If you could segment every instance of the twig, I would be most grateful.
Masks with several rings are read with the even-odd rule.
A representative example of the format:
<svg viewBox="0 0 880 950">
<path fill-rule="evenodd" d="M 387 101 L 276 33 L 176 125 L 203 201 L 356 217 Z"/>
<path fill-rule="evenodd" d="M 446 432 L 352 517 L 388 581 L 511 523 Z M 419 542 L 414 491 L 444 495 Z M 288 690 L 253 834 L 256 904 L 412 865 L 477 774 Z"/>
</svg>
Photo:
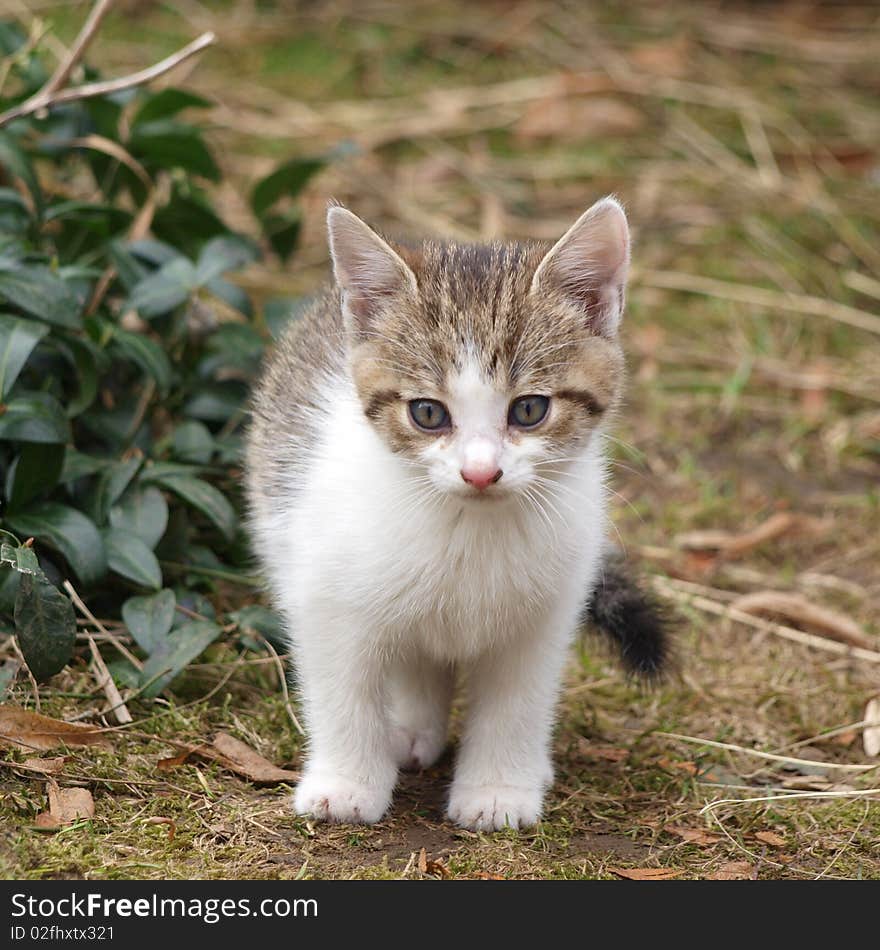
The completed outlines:
<svg viewBox="0 0 880 950">
<path fill-rule="evenodd" d="M 774 310 L 781 310 L 806 315 L 823 317 L 880 335 L 880 317 L 859 309 L 827 299 L 808 295 L 787 293 L 731 281 L 718 280 L 699 275 L 672 271 L 643 270 L 638 272 L 638 283 L 642 286 L 693 293 Z"/>
<path fill-rule="evenodd" d="M 714 810 L 723 805 L 732 805 L 747 804 L 759 802 L 782 801 L 802 799 L 851 798 L 860 798 L 874 796 L 880 796 L 880 788 L 840 791 L 796 791 L 787 793 L 740 799 L 721 799 L 709 803 L 700 810 L 699 814 L 713 814 Z"/>
<path fill-rule="evenodd" d="M 174 68 L 215 42 L 216 38 L 215 33 L 207 32 L 180 50 L 152 66 L 135 73 L 117 79 L 94 82 L 47 94 L 42 91 L 32 98 L 0 115 L 0 129 L 15 120 L 54 106 L 93 97 L 106 95 L 148 83 Z"/>
<path fill-rule="evenodd" d="M 32 101 L 41 97 L 50 97 L 65 86 L 73 71 L 82 58 L 86 50 L 94 38 L 102 21 L 113 5 L 114 0 L 98 0 L 90 12 L 74 43 L 65 57 L 59 64 L 56 70 L 44 86 L 23 105 L 27 106 Z"/>
<path fill-rule="evenodd" d="M 839 726 L 787 745 L 782 747 L 777 750 L 779 752 L 788 751 L 805 746 L 811 745 L 817 741 L 823 741 L 848 732 L 856 732 L 871 724 L 871 720 L 861 720 L 859 721 Z"/>
<path fill-rule="evenodd" d="M 305 735 L 304 731 L 295 714 L 292 709 L 286 675 L 283 664 L 280 657 L 271 642 L 265 636 L 259 635 L 274 658 L 278 671 L 286 709 L 289 717 L 300 735 Z"/>
<path fill-rule="evenodd" d="M 133 722 L 133 718 L 123 700 L 93 638 L 89 636 L 89 645 L 92 657 L 92 670 L 98 684 L 104 692 L 110 706 L 104 713 L 112 713 L 117 722 L 121 725 Z"/>
<path fill-rule="evenodd" d="M 18 643 L 18 637 L 12 636 L 11 641 L 16 654 L 27 673 L 29 680 L 31 684 L 34 697 L 36 711 L 41 712 L 41 706 L 38 685 L 25 659 Z"/>
<path fill-rule="evenodd" d="M 677 589 L 677 582 L 655 576 L 653 586 L 660 595 L 694 607 L 700 610 L 730 619 L 754 628 L 806 646 L 862 660 L 880 665 L 880 652 L 851 646 L 776 623 L 764 620 L 728 605 L 709 598 Z"/>
<path fill-rule="evenodd" d="M 65 580 L 63 586 L 71 598 L 74 605 L 112 644 L 137 670 L 143 670 L 143 663 L 128 650 L 92 613 L 79 596 L 69 580 Z"/>
<path fill-rule="evenodd" d="M 653 735 L 660 736 L 699 745 L 704 745 L 728 751 L 741 753 L 755 757 L 772 761 L 776 761 L 791 765 L 820 766 L 824 768 L 846 771 L 862 772 L 875 770 L 877 765 L 863 765 L 820 762 L 781 755 L 699 737 L 694 737 L 676 733 L 662 732 L 654 732 Z"/>
</svg>

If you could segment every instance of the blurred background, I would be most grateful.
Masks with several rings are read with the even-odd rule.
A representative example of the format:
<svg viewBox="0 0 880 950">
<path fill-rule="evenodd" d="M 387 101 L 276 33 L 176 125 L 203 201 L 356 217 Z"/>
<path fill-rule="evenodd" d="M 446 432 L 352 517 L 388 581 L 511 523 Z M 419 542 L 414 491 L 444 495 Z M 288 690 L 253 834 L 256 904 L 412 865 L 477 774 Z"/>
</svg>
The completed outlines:
<svg viewBox="0 0 880 950">
<path fill-rule="evenodd" d="M 226 178 L 211 194 L 232 226 L 247 227 L 246 185 L 287 159 L 332 156 L 300 196 L 302 227 L 293 259 L 253 265 L 239 280 L 256 298 L 312 292 L 329 274 L 323 215 L 331 196 L 393 235 L 440 235 L 457 239 L 556 238 L 595 198 L 613 192 L 625 203 L 635 232 L 634 268 L 625 336 L 632 378 L 621 422 L 622 456 L 638 471 L 618 474 L 624 540 L 663 547 L 681 532 L 705 528 L 740 531 L 782 508 L 832 521 L 834 528 L 767 553 L 755 551 L 761 572 L 836 574 L 856 587 L 823 587 L 820 597 L 865 592 L 854 608 L 864 622 L 875 623 L 880 586 L 880 440 L 880 78 L 876 66 L 880 19 L 875 4 L 772 3 L 434 2 L 156 2 L 127 0 L 107 17 L 88 55 L 108 77 L 126 74 L 166 56 L 203 31 L 214 31 L 218 43 L 158 83 L 185 86 L 216 104 L 203 118 Z M 51 20 L 61 39 L 73 40 L 90 5 L 33 0 L 3 5 Z"/>
<path fill-rule="evenodd" d="M 607 755 L 602 790 L 583 793 L 571 734 L 603 739 L 616 749 L 635 716 L 676 733 L 797 752 L 820 763 L 861 755 L 866 704 L 880 689 L 880 18 L 876 4 L 796 2 L 454 2 L 125 0 L 109 13 L 87 55 L 106 77 L 127 75 L 170 54 L 206 30 L 217 43 L 159 80 L 153 88 L 184 87 L 209 101 L 197 116 L 222 172 L 205 199 L 234 230 L 253 230 L 253 183 L 293 161 L 297 185 L 275 192 L 278 246 L 264 229 L 262 257 L 232 278 L 261 308 L 269 299 L 306 298 L 329 276 L 323 214 L 332 197 L 392 236 L 436 235 L 463 240 L 555 238 L 596 198 L 614 192 L 627 208 L 634 235 L 634 263 L 624 335 L 631 378 L 613 441 L 616 530 L 629 558 L 681 619 L 681 681 L 649 698 L 609 677 L 602 661 L 582 657 L 566 698 L 561 799 L 580 788 L 595 819 L 604 795 L 617 795 L 621 756 Z M 770 845 L 769 874 L 820 872 L 877 874 L 867 842 L 878 831 L 876 811 L 845 797 L 820 819 L 790 810 L 783 822 L 799 845 Z M 684 743 L 664 785 L 655 775 L 628 780 L 626 791 L 666 820 L 699 783 Z M 5 15 L 49 23 L 60 56 L 77 35 L 90 3 L 2 0 Z M 837 790 L 838 772 L 816 769 L 762 775 L 778 788 Z M 752 787 L 755 762 L 736 758 L 718 773 L 729 787 Z M 766 811 L 726 815 L 740 842 L 765 825 Z"/>
</svg>

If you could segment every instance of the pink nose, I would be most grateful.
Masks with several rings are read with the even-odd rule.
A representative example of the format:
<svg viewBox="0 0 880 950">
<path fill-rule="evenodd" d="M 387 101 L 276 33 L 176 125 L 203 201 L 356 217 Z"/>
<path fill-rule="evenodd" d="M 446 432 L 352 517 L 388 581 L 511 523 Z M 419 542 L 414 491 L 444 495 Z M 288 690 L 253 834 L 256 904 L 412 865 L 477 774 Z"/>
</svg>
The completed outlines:
<svg viewBox="0 0 880 950">
<path fill-rule="evenodd" d="M 468 469 L 462 469 L 460 473 L 463 480 L 467 483 L 480 490 L 486 489 L 491 484 L 497 483 L 501 478 L 503 474 L 502 470 L 495 467 L 481 468 L 476 467 Z"/>
</svg>

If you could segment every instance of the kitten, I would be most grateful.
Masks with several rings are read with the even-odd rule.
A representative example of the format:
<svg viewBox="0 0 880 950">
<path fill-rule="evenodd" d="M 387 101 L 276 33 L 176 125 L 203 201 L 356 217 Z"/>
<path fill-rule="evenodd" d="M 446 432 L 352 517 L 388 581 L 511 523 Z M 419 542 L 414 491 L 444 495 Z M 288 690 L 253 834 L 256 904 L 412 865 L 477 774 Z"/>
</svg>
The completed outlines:
<svg viewBox="0 0 880 950">
<path fill-rule="evenodd" d="M 389 808 L 398 770 L 429 767 L 443 752 L 455 677 L 466 681 L 467 712 L 448 805 L 448 817 L 464 827 L 486 830 L 534 825 L 552 777 L 551 732 L 565 658 L 594 589 L 590 615 L 618 644 L 630 669 L 649 674 L 659 671 L 666 652 L 663 628 L 650 606 L 609 561 L 603 429 L 621 395 L 624 367 L 618 338 L 630 250 L 627 220 L 618 202 L 607 197 L 590 208 L 552 248 L 538 243 L 471 245 L 428 241 L 413 247 L 389 243 L 342 206 L 329 208 L 328 227 L 336 283 L 281 340 L 256 390 L 247 454 L 247 485 L 255 544 L 276 602 L 287 621 L 309 739 L 308 754 L 293 805 L 298 813 L 343 822 L 377 822 Z"/>
</svg>

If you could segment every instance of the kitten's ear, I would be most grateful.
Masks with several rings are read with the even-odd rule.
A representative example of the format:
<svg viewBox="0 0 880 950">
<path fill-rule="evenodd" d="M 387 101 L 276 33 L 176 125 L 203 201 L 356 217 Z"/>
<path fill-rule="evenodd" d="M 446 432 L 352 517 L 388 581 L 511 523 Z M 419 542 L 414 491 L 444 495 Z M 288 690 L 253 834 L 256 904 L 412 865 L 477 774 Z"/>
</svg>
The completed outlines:
<svg viewBox="0 0 880 950">
<path fill-rule="evenodd" d="M 343 308 L 347 324 L 357 333 L 368 330 L 371 320 L 388 298 L 407 291 L 415 292 L 417 288 L 415 278 L 411 270 L 393 248 L 354 214 L 341 206 L 333 206 L 328 210 L 327 222 L 330 247 L 336 281 L 343 293 Z"/>
<path fill-rule="evenodd" d="M 550 250 L 541 262 L 534 276 L 531 289 L 533 293 L 549 290 L 563 293 L 582 307 L 591 330 L 598 335 L 612 338 L 616 333 L 623 313 L 625 288 L 630 254 L 630 241 L 627 220 L 621 205 L 612 197 L 605 197 L 587 210 Z"/>
</svg>

